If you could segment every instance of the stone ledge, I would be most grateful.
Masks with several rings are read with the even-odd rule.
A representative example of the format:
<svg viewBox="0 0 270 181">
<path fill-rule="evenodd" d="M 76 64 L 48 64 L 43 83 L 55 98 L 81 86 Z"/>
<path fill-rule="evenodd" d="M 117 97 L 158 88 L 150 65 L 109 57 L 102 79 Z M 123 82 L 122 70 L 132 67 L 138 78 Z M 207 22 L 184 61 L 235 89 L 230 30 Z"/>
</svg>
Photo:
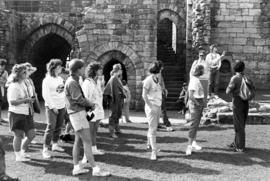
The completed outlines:
<svg viewBox="0 0 270 181">
<path fill-rule="evenodd" d="M 263 113 L 249 113 L 247 123 L 245 124 L 270 124 L 270 113 L 266 113 L 261 112 Z M 232 112 L 229 112 L 225 113 L 218 113 L 217 115 L 217 119 L 220 124 L 233 124 L 233 114 Z"/>
</svg>

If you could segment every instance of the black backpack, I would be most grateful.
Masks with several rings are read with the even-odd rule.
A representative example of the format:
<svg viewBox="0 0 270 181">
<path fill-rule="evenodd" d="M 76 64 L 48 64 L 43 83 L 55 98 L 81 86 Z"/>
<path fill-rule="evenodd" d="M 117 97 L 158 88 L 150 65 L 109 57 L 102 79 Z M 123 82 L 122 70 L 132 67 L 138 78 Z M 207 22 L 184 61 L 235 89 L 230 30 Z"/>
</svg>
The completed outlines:
<svg viewBox="0 0 270 181">
<path fill-rule="evenodd" d="M 241 84 L 240 89 L 239 95 L 242 100 L 248 101 L 252 100 L 255 96 L 255 88 L 252 81 L 248 79 L 247 78 L 247 77 L 243 75 Z"/>
</svg>

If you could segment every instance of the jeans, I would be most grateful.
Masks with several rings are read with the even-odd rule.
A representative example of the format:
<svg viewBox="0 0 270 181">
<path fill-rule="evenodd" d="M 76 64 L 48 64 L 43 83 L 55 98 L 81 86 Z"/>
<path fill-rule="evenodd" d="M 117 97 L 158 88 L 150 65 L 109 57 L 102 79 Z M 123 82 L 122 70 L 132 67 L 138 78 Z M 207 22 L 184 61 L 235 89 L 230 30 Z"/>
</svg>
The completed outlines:
<svg viewBox="0 0 270 181">
<path fill-rule="evenodd" d="M 211 95 L 211 93 L 217 94 L 218 93 L 219 85 L 219 78 L 220 76 L 219 69 L 214 69 L 210 68 L 209 82 L 208 85 L 208 95 Z"/>
<path fill-rule="evenodd" d="M 200 122 L 202 115 L 204 104 L 204 100 L 202 99 L 196 99 L 199 101 L 199 105 L 196 105 L 191 99 L 189 102 L 190 119 L 191 124 L 192 123 L 189 130 L 188 134 L 189 138 L 194 139 L 196 138 L 197 132 Z"/>
<path fill-rule="evenodd" d="M 59 139 L 59 137 L 61 133 L 61 129 L 63 125 L 64 119 L 66 112 L 65 108 L 59 109 L 58 110 L 58 114 L 55 114 L 53 111 L 53 109 L 48 109 L 50 108 L 46 107 L 45 110 L 47 121 L 47 125 L 44 136 L 44 145 L 48 148 L 52 140 L 54 142 L 52 143 L 57 143 Z"/>
<path fill-rule="evenodd" d="M 244 149 L 245 147 L 245 125 L 248 115 L 249 106 L 248 101 L 244 101 L 238 96 L 233 98 L 233 121 L 235 133 L 235 136 L 234 143 L 238 149 Z"/>
</svg>

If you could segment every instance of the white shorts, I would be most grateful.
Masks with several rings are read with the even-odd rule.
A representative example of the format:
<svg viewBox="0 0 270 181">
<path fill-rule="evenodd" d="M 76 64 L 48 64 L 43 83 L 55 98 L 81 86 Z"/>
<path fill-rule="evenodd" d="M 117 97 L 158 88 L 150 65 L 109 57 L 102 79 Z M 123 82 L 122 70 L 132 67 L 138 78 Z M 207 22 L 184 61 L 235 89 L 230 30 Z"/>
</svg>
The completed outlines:
<svg viewBox="0 0 270 181">
<path fill-rule="evenodd" d="M 78 131 L 82 129 L 89 129 L 89 122 L 87 120 L 86 115 L 86 111 L 85 110 L 71 114 L 69 114 L 70 121 L 75 131 Z"/>
</svg>

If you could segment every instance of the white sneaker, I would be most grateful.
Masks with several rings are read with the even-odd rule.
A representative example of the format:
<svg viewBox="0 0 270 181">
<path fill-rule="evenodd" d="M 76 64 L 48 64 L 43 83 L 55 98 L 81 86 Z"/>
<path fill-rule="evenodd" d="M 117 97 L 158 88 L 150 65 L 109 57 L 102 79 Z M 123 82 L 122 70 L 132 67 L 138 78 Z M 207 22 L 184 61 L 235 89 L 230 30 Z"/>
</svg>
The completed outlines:
<svg viewBox="0 0 270 181">
<path fill-rule="evenodd" d="M 92 176 L 101 176 L 105 177 L 106 176 L 110 176 L 111 174 L 111 173 L 107 171 L 103 171 L 97 166 L 93 168 L 92 172 Z"/>
<path fill-rule="evenodd" d="M 34 140 L 33 141 L 32 139 L 31 144 L 37 144 L 38 142 Z"/>
<path fill-rule="evenodd" d="M 76 168 L 74 167 L 72 171 L 72 175 L 74 176 L 82 174 L 89 172 L 89 171 L 90 170 L 86 169 L 80 167 Z"/>
<path fill-rule="evenodd" d="M 81 161 L 82 164 L 87 164 L 88 161 L 85 155 Z"/>
<path fill-rule="evenodd" d="M 104 155 L 106 153 L 104 151 L 96 149 L 92 149 L 93 156 L 94 155 Z"/>
<path fill-rule="evenodd" d="M 30 155 L 25 153 L 26 152 L 21 151 L 21 156 L 25 158 L 31 158 L 31 156 Z"/>
<path fill-rule="evenodd" d="M 188 156 L 192 154 L 192 146 L 190 145 L 188 145 L 186 151 L 186 155 Z"/>
<path fill-rule="evenodd" d="M 214 95 L 214 98 L 217 99 L 219 98 L 218 95 Z"/>
<path fill-rule="evenodd" d="M 57 144 L 53 144 L 52 147 L 52 151 L 56 151 L 63 152 L 66 151 Z"/>
<path fill-rule="evenodd" d="M 157 160 L 157 152 L 156 151 L 152 151 L 151 155 L 150 160 Z"/>
<path fill-rule="evenodd" d="M 49 149 L 45 149 L 42 151 L 42 155 L 44 159 L 48 159 L 52 157 L 51 156 L 48 150 Z"/>
<path fill-rule="evenodd" d="M 21 162 L 30 161 L 30 159 L 22 156 L 16 156 L 16 162 Z"/>
<path fill-rule="evenodd" d="M 171 127 L 166 127 L 166 131 L 171 132 L 175 130 Z"/>
<path fill-rule="evenodd" d="M 202 149 L 202 147 L 198 145 L 196 141 L 193 141 L 192 144 L 192 149 L 196 151 L 198 151 Z"/>
</svg>

